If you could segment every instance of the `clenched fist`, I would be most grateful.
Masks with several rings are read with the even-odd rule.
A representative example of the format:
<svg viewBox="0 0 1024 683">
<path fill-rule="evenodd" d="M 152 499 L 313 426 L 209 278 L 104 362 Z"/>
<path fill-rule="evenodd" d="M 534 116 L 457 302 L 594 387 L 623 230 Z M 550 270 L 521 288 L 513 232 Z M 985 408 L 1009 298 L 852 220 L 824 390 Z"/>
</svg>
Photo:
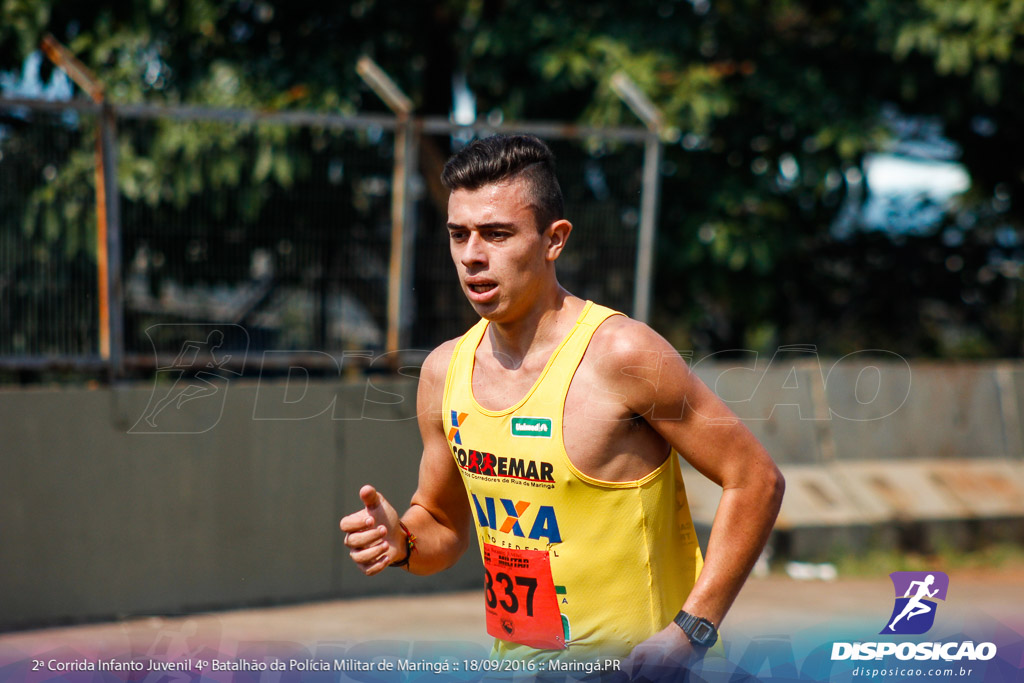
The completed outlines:
<svg viewBox="0 0 1024 683">
<path fill-rule="evenodd" d="M 371 485 L 364 485 L 359 494 L 365 508 L 345 517 L 340 522 L 340 528 L 345 534 L 344 544 L 350 549 L 350 556 L 363 573 L 368 576 L 376 574 L 394 562 L 400 562 L 405 558 L 407 552 L 404 533 L 399 523 L 399 515 L 386 499 Z"/>
</svg>

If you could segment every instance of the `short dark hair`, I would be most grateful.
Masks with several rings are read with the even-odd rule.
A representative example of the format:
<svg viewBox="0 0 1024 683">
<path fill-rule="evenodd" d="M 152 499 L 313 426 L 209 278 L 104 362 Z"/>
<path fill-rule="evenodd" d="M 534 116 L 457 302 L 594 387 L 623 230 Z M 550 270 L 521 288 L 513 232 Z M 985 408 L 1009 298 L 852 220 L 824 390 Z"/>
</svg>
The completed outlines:
<svg viewBox="0 0 1024 683">
<path fill-rule="evenodd" d="M 553 222 L 565 218 L 562 193 L 555 173 L 555 157 L 549 147 L 537 137 L 526 135 L 495 135 L 475 140 L 451 157 L 446 164 L 441 176 L 442 183 L 450 192 L 459 189 L 474 190 L 487 185 L 519 177 L 527 180 L 539 230 L 543 230 Z"/>
</svg>

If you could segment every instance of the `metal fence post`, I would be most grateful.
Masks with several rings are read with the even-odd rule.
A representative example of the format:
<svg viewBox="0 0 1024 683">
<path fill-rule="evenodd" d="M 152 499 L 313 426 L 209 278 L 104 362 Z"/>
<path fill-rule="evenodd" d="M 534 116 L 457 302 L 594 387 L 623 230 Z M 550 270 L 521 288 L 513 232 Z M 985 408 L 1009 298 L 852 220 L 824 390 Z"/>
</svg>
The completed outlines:
<svg viewBox="0 0 1024 683">
<path fill-rule="evenodd" d="M 414 239 L 413 222 L 411 218 L 411 203 L 408 180 L 415 167 L 415 129 L 412 118 L 405 115 L 400 115 L 395 131 L 395 153 L 392 186 L 392 224 L 389 271 L 388 302 L 388 318 L 386 348 L 392 365 L 397 366 L 399 362 L 398 353 L 408 341 L 412 262 Z"/>
<path fill-rule="evenodd" d="M 654 247 L 660 195 L 660 169 L 662 153 L 662 144 L 657 134 L 650 134 L 645 143 L 642 191 L 633 307 L 633 316 L 636 320 L 646 323 L 650 321 L 650 306 L 653 271 Z"/>
<path fill-rule="evenodd" d="M 636 116 L 642 120 L 649 132 L 645 140 L 645 148 L 639 231 L 633 303 L 633 317 L 640 322 L 649 323 L 655 235 L 660 189 L 660 170 L 662 151 L 660 136 L 664 123 L 661 112 L 638 86 L 623 71 L 614 73 L 610 80 L 610 86 Z"/>
<path fill-rule="evenodd" d="M 413 103 L 391 78 L 370 58 L 364 55 L 357 61 L 356 70 L 358 74 L 393 112 L 397 119 L 394 142 L 394 166 L 392 182 L 392 204 L 391 208 L 392 226 L 389 271 L 386 348 L 392 367 L 396 370 L 399 364 L 398 352 L 407 343 L 410 312 L 412 259 L 414 239 L 411 205 L 409 194 L 409 178 L 415 169 L 415 127 L 412 119 Z"/>
<path fill-rule="evenodd" d="M 121 267 L 121 250 L 120 200 L 117 182 L 116 131 L 116 112 L 110 104 L 103 102 L 99 115 L 97 161 L 100 165 L 97 174 L 97 181 L 102 180 L 102 195 L 96 198 L 102 202 L 102 209 L 105 219 L 100 238 L 106 237 L 99 245 L 106 250 L 106 276 L 105 280 L 106 298 L 101 304 L 107 306 L 107 335 L 108 347 L 103 357 L 109 361 L 109 374 L 111 381 L 122 377 L 124 369 L 124 297 Z"/>
<path fill-rule="evenodd" d="M 410 331 L 414 322 L 415 304 L 413 296 L 413 276 L 415 264 L 415 250 L 417 227 L 416 205 L 417 199 L 412 191 L 414 178 L 418 168 L 419 134 L 419 124 L 411 116 L 405 125 L 404 143 L 406 147 L 404 157 L 405 171 L 402 213 L 403 230 L 402 239 L 402 268 L 400 274 L 398 312 L 398 330 L 395 351 L 408 348 L 410 341 Z"/>
<path fill-rule="evenodd" d="M 97 122 L 95 183 L 97 227 L 97 269 L 99 348 L 101 359 L 108 362 L 108 371 L 111 381 L 123 375 L 124 349 L 123 309 L 124 303 L 121 273 L 121 247 L 119 197 L 117 182 L 116 139 L 116 114 L 105 98 L 105 90 L 101 82 L 73 53 L 50 34 L 45 34 L 39 46 L 52 62 L 67 73 L 78 86 L 82 88 L 99 107 Z"/>
</svg>

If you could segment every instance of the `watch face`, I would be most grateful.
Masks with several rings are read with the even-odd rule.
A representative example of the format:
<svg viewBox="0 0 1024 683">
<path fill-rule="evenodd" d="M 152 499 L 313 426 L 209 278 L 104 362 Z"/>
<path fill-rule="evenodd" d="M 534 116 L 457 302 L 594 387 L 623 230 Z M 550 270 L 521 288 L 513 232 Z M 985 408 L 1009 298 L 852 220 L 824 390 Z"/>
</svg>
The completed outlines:
<svg viewBox="0 0 1024 683">
<path fill-rule="evenodd" d="M 718 641 L 718 634 L 713 624 L 706 619 L 695 616 L 681 610 L 674 620 L 674 621 L 683 631 L 694 645 L 705 647 L 711 647 Z"/>
<path fill-rule="evenodd" d="M 716 642 L 717 636 L 713 627 L 704 620 L 699 620 L 692 633 L 692 639 L 701 645 L 710 646 Z"/>
</svg>

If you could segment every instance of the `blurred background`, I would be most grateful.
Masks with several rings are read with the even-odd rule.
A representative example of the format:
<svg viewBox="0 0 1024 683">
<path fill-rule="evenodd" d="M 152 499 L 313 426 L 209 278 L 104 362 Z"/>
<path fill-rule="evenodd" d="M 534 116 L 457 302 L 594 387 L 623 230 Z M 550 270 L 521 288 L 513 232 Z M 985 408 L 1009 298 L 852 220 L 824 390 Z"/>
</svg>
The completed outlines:
<svg viewBox="0 0 1024 683">
<path fill-rule="evenodd" d="M 419 446 L 412 402 L 417 367 L 428 350 L 474 322 L 452 273 L 443 225 L 447 197 L 437 178 L 445 159 L 469 140 L 496 132 L 533 132 L 552 144 L 574 233 L 558 272 L 569 290 L 651 322 L 759 435 L 785 470 L 790 489 L 765 570 L 796 560 L 812 576 L 871 549 L 882 552 L 878 573 L 901 568 L 907 551 L 945 563 L 950 553 L 1020 562 L 1024 511 L 1024 290 L 1024 0 L 857 2 L 673 0 L 616 2 L 271 2 L 247 0 L 127 0 L 115 4 L 6 0 L 0 1 L 0 460 L 0 549 L 7 569 L 0 581 L 0 627 L 390 592 L 474 586 L 479 560 L 469 556 L 447 577 L 413 581 L 403 573 L 372 584 L 352 573 L 335 527 L 363 481 L 387 478 L 392 501 L 412 494 Z M 718 497 L 700 478 L 688 482 L 694 515 L 705 535 Z"/>
</svg>

